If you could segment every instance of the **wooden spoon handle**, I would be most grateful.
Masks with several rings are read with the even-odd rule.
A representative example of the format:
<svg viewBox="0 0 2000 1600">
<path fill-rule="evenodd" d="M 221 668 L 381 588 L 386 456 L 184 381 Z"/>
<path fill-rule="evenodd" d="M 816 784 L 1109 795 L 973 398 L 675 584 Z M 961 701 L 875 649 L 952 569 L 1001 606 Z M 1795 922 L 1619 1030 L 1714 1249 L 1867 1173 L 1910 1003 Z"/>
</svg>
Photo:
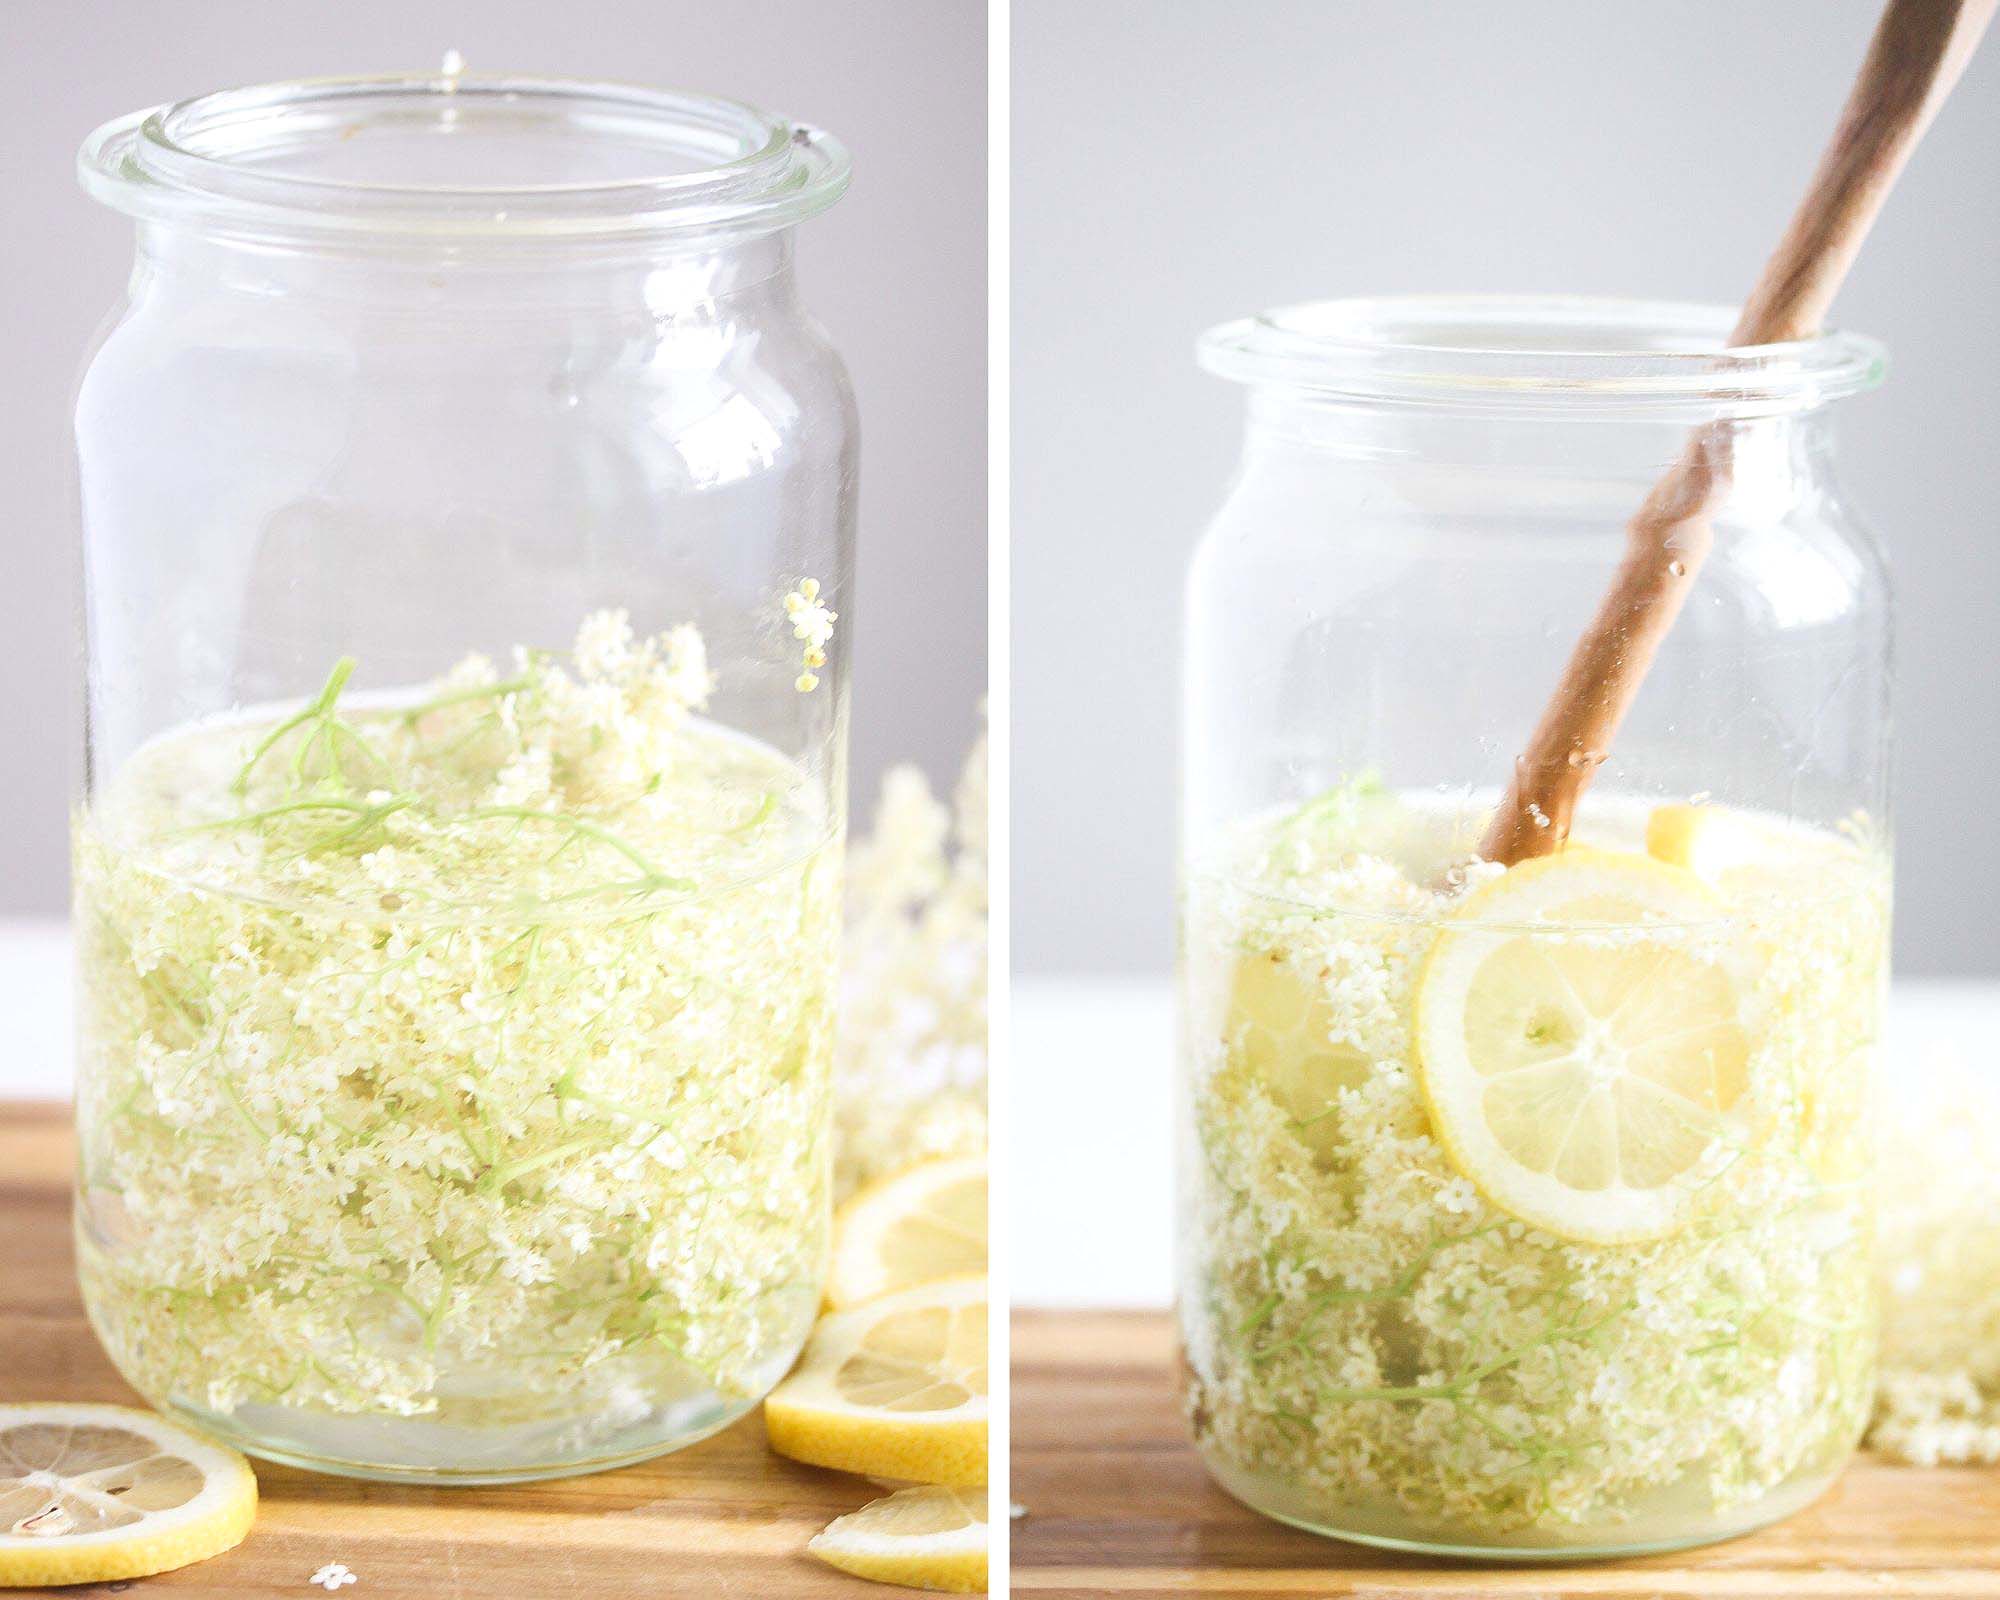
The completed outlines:
<svg viewBox="0 0 2000 1600">
<path fill-rule="evenodd" d="M 1481 849 L 1487 859 L 1508 863 L 1557 850 L 1568 835 L 1579 798 L 1600 765 L 1713 543 L 1712 512 L 1729 491 L 1732 432 L 1721 422 L 1702 427 L 1629 524 L 1627 548 L 1611 586 L 1578 644 L 1521 757 Z M 1740 346 L 1795 340 L 1815 334 L 1901 169 L 1968 61 L 2000 0 L 1890 0 L 1837 126 L 1796 213 L 1743 308 L 1730 343 Z"/>
</svg>

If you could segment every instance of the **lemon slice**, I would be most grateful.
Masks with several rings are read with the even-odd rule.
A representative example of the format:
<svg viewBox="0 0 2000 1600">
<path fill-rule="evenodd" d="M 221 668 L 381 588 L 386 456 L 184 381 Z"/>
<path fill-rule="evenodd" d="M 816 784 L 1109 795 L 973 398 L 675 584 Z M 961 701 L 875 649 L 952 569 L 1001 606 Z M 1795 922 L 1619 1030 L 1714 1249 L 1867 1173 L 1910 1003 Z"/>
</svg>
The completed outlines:
<svg viewBox="0 0 2000 1600">
<path fill-rule="evenodd" d="M 1240 960 L 1233 977 L 1226 1028 L 1228 1045 L 1235 1059 L 1262 1082 L 1291 1120 L 1293 1131 L 1322 1160 L 1332 1154 L 1337 1139 L 1336 1098 L 1342 1088 L 1359 1086 L 1368 1077 L 1369 1061 L 1358 1049 L 1331 1040 L 1334 1014 L 1323 985 L 1279 948 L 1254 952 Z"/>
<path fill-rule="evenodd" d="M 939 1278 L 985 1273 L 987 1266 L 987 1165 L 984 1156 L 931 1160 L 884 1178 L 856 1193 L 834 1218 L 833 1260 L 827 1291 L 827 1303 L 836 1310 Z"/>
<path fill-rule="evenodd" d="M 1721 904 L 1693 873 L 1634 854 L 1575 848 L 1515 866 L 1468 896 L 1441 933 L 1422 967 L 1415 996 L 1415 1040 L 1422 1088 L 1435 1131 L 1454 1164 L 1491 1202 L 1515 1217 L 1569 1240 L 1603 1244 L 1663 1238 L 1684 1224 L 1702 1186 L 1749 1140 L 1749 1035 L 1743 1016 L 1744 976 L 1714 937 Z"/>
<path fill-rule="evenodd" d="M 256 1481 L 245 1458 L 151 1412 L 111 1404 L 0 1404 L 0 1588 L 108 1582 L 156 1574 L 211 1557 L 240 1543 L 255 1517 Z"/>
<path fill-rule="evenodd" d="M 872 1581 L 948 1593 L 981 1593 L 988 1587 L 987 1528 L 985 1494 L 928 1485 L 903 1489 L 836 1520 L 808 1544 L 809 1551 L 836 1568 Z"/>
<path fill-rule="evenodd" d="M 982 1275 L 926 1284 L 822 1317 L 798 1364 L 765 1402 L 765 1422 L 772 1449 L 798 1460 L 878 1478 L 962 1487 L 984 1484 L 987 1470 L 987 1281 Z"/>
</svg>

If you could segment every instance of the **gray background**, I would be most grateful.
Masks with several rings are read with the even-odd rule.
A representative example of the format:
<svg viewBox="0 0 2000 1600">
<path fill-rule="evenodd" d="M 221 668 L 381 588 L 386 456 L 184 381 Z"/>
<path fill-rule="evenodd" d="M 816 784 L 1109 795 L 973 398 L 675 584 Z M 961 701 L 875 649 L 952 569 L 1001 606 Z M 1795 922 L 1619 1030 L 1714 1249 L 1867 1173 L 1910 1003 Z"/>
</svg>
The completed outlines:
<svg viewBox="0 0 2000 1600">
<path fill-rule="evenodd" d="M 1302 298 L 1402 290 L 1565 291 L 1737 302 L 1748 289 L 1804 184 L 1872 31 L 1877 0 L 1561 0 L 1403 5 L 1383 0 L 1013 0 L 1013 945 L 1017 968 L 1032 973 L 1163 970 L 1171 948 L 1176 636 L 1182 566 L 1238 446 L 1240 392 L 1193 369 L 1191 340 L 1211 322 Z M 2000 432 L 2000 37 L 1989 41 L 1915 158 L 1838 304 L 1837 321 L 1885 339 L 1894 359 L 1888 387 L 1845 407 L 1844 478 L 1890 548 L 1900 603 L 1898 960 L 1907 973 L 2000 973 Z"/>
<path fill-rule="evenodd" d="M 76 736 L 72 627 L 74 538 L 67 413 L 82 354 L 94 328 L 117 297 L 131 260 L 129 224 L 85 199 L 71 176 L 76 145 L 101 120 L 167 99 L 274 78 L 432 67 L 453 47 L 474 71 L 514 68 L 641 81 L 732 95 L 831 128 L 854 152 L 856 178 L 846 199 L 800 232 L 801 288 L 850 361 L 863 413 L 861 548 L 854 659 L 855 802 L 865 812 L 885 764 L 916 758 L 941 782 L 955 776 L 986 681 L 986 30 L 981 0 L 764 0 L 755 6 L 671 0 L 592 0 L 568 6 L 521 0 L 346 0 L 321 6 L 208 0 L 165 6 L 99 0 L 0 0 L 0 485 L 6 499 L 0 544 L 0 913 L 58 913 L 64 905 L 66 807 Z"/>
</svg>

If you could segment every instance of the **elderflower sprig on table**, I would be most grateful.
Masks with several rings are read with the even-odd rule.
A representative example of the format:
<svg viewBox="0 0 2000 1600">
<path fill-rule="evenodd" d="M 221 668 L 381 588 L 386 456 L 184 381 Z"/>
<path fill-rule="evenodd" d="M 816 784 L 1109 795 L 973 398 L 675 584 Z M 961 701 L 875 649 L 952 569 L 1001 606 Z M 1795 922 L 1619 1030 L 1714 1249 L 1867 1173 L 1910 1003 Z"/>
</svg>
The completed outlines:
<svg viewBox="0 0 2000 1600">
<path fill-rule="evenodd" d="M 1880 1382 L 1868 1442 L 1876 1450 L 1916 1466 L 2000 1462 L 2000 1087 L 1965 1054 L 1953 1050 L 1893 1063 L 1884 1100 L 1879 1247 L 1884 1305 Z"/>
<path fill-rule="evenodd" d="M 971 750 L 949 807 L 935 797 L 919 769 L 899 766 L 885 777 L 871 831 L 851 846 L 836 1071 L 836 1192 L 841 1195 L 894 1169 L 927 1158 L 983 1150 L 986 1136 L 988 899 L 986 745 L 983 735 Z"/>
</svg>

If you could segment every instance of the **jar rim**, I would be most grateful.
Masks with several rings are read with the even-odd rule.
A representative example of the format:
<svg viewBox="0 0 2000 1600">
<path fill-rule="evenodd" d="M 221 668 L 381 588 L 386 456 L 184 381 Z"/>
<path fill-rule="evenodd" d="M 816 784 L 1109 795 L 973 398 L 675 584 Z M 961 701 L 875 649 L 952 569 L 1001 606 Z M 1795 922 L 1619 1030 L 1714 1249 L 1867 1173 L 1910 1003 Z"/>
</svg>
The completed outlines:
<svg viewBox="0 0 2000 1600">
<path fill-rule="evenodd" d="M 1728 344 L 1737 311 L 1720 305 L 1565 295 L 1453 295 L 1409 294 L 1303 302 L 1214 326 L 1197 341 L 1198 361 L 1206 371 L 1253 386 L 1286 389 L 1337 400 L 1478 410 L 1629 410 L 1668 415 L 1747 416 L 1809 408 L 1875 387 L 1887 371 L 1887 350 L 1875 339 L 1834 329 L 1797 341 L 1748 346 Z"/>
<path fill-rule="evenodd" d="M 298 79 L 224 90 L 128 114 L 94 130 L 78 153 L 80 181 L 91 195 L 127 215 L 258 237 L 388 237 L 443 242 L 704 238 L 771 233 L 823 211 L 844 193 L 852 166 L 846 149 L 828 133 L 726 98 L 605 81 L 457 71 L 450 60 L 439 73 Z M 477 172 L 482 138 L 520 162 L 524 150 L 579 170 L 595 159 L 602 170 L 575 176 L 413 182 L 365 169 L 370 156 L 406 160 L 418 150 Z"/>
</svg>

